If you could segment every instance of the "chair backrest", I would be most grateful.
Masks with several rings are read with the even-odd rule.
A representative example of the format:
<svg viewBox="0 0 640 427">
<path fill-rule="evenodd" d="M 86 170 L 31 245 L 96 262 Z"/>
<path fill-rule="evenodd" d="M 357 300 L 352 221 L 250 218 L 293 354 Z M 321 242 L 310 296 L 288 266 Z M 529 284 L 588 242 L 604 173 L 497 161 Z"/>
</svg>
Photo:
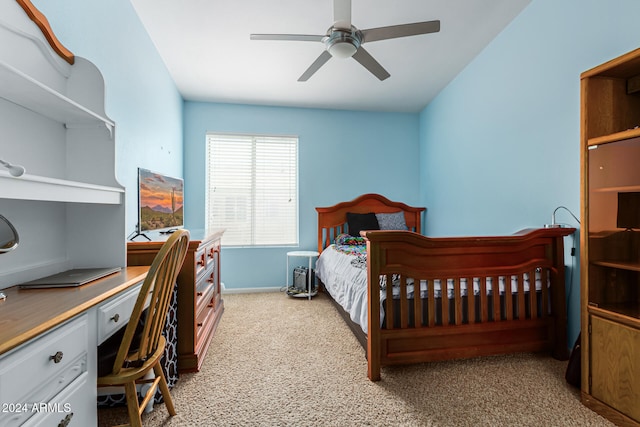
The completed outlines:
<svg viewBox="0 0 640 427">
<path fill-rule="evenodd" d="M 190 236 L 189 232 L 183 228 L 175 231 L 163 245 L 155 257 L 141 288 L 114 362 L 113 374 L 118 374 L 124 365 L 135 366 L 144 361 L 157 350 L 162 332 L 164 328 L 171 297 L 177 277 L 185 258 Z M 134 339 L 137 327 L 146 305 L 146 300 L 150 300 L 145 317 L 138 348 L 132 348 L 132 343 L 137 344 Z M 136 353 L 132 361 L 132 353 Z"/>
</svg>

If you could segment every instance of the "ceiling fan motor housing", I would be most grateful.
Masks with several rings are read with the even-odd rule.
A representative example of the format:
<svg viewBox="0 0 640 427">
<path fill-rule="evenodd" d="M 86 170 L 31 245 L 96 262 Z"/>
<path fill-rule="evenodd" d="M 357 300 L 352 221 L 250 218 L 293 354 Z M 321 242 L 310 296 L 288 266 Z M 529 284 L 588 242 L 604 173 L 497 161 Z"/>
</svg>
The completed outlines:
<svg viewBox="0 0 640 427">
<path fill-rule="evenodd" d="M 355 53 L 362 43 L 362 33 L 354 27 L 349 30 L 340 29 L 333 27 L 328 30 L 325 43 L 327 51 L 334 57 L 339 58 L 349 58 Z"/>
</svg>

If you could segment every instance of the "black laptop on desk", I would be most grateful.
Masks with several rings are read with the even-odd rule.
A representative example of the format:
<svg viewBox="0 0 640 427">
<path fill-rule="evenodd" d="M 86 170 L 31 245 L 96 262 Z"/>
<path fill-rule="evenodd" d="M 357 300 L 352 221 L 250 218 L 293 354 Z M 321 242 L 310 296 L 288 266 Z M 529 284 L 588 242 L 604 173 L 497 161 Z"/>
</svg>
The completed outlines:
<svg viewBox="0 0 640 427">
<path fill-rule="evenodd" d="M 106 268 L 87 268 L 73 269 L 31 281 L 19 284 L 19 288 L 26 289 L 44 288 L 75 287 L 80 286 L 107 276 L 121 271 L 121 267 L 108 267 Z"/>
</svg>

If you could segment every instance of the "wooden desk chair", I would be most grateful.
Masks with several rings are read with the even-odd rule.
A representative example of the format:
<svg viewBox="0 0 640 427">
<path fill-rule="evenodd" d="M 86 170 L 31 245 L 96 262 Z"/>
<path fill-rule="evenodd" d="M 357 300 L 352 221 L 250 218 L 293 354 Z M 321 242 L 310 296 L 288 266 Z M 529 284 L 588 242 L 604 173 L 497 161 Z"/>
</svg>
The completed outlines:
<svg viewBox="0 0 640 427">
<path fill-rule="evenodd" d="M 147 276 L 143 283 L 114 361 L 111 373 L 97 378 L 97 387 L 116 386 L 124 386 L 131 427 L 141 427 L 141 415 L 149 401 L 154 397 L 157 388 L 159 385 L 167 410 L 172 417 L 176 414 L 170 392 L 160 362 L 167 342 L 162 335 L 173 289 L 186 254 L 190 235 L 187 230 L 182 229 L 174 232 L 164 244 L 154 259 Z M 139 405 L 136 384 L 151 384 Z M 149 303 L 141 334 L 136 334 L 136 329 L 148 299 Z M 152 369 L 155 375 L 151 380 L 144 378 Z"/>
</svg>

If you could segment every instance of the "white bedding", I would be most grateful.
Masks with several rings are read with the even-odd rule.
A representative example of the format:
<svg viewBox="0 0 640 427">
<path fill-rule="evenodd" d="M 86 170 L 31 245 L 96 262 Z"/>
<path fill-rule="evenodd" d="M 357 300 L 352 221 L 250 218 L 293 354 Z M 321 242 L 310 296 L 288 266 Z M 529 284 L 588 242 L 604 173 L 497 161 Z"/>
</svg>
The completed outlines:
<svg viewBox="0 0 640 427">
<path fill-rule="evenodd" d="M 359 324 L 364 332 L 367 333 L 367 272 L 365 268 L 359 268 L 351 264 L 357 256 L 344 253 L 335 249 L 335 245 L 331 245 L 322 252 L 316 264 L 316 275 L 323 283 L 325 288 L 336 302 L 341 305 L 353 321 Z M 386 297 L 384 282 L 382 282 L 380 299 L 381 303 L 381 324 L 384 318 L 383 303 Z M 447 282 L 447 293 L 449 299 L 454 298 L 454 281 L 450 278 Z M 426 298 L 428 294 L 428 285 L 427 281 L 421 281 L 420 286 L 421 298 Z M 517 276 L 511 276 L 511 292 L 516 295 L 518 289 Z M 480 291 L 480 282 L 479 278 L 473 278 L 473 289 L 474 295 L 478 295 Z M 441 297 L 441 284 L 439 280 L 434 280 L 435 298 Z M 460 285 L 462 297 L 467 295 L 467 280 L 462 278 Z M 408 278 L 407 295 L 408 299 L 413 297 L 413 287 L 412 280 Z M 504 277 L 499 277 L 499 284 L 500 295 L 504 295 L 505 283 Z M 541 289 L 540 273 L 536 272 L 535 286 L 537 291 Z M 529 291 L 529 275 L 525 273 L 524 278 L 525 293 Z M 487 294 L 491 293 L 492 287 L 492 280 L 488 277 L 486 287 Z M 400 288 L 394 285 L 393 290 L 394 299 L 399 297 Z"/>
<path fill-rule="evenodd" d="M 354 267 L 350 262 L 356 257 L 336 250 L 333 244 L 322 252 L 316 263 L 316 275 L 322 282 L 325 288 L 336 302 L 349 314 L 351 319 L 360 325 L 365 333 L 367 332 L 367 273 L 366 269 Z"/>
</svg>

